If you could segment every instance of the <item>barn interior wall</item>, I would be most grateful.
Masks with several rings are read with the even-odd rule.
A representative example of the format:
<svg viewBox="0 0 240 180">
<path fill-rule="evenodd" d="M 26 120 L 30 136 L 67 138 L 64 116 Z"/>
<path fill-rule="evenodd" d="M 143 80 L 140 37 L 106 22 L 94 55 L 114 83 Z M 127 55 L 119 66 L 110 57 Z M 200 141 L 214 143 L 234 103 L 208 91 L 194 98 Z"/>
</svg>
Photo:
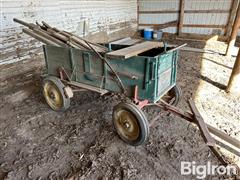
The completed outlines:
<svg viewBox="0 0 240 180">
<path fill-rule="evenodd" d="M 1 0 L 1 26 L 0 30 L 1 36 L 0 58 L 1 56 L 0 64 L 9 63 L 33 57 L 42 52 L 41 47 L 41 43 L 35 40 L 22 32 L 22 26 L 12 21 L 14 17 L 29 22 L 44 21 L 60 29 L 72 32 L 81 36 L 85 36 L 92 37 L 93 42 L 105 41 L 105 42 L 115 38 L 116 39 L 120 37 L 125 36 L 136 30 L 137 26 L 137 0 L 98 0 L 100 1 L 92 0 L 49 0 Z"/>
<path fill-rule="evenodd" d="M 229 19 L 231 8 L 232 8 L 233 0 L 185 0 L 184 7 L 183 29 L 182 30 L 183 33 L 190 33 L 208 35 L 216 34 L 217 35 L 224 35 Z M 139 30 L 144 28 L 152 26 L 150 25 L 147 24 L 162 24 L 173 21 L 178 21 L 180 9 L 180 0 L 139 0 Z M 175 26 L 163 29 L 164 32 L 173 33 L 177 33 L 177 25 L 173 25 Z M 145 26 L 141 26 L 142 23 Z M 186 25 L 184 28 L 184 24 Z M 196 27 L 193 26 L 196 25 Z"/>
</svg>

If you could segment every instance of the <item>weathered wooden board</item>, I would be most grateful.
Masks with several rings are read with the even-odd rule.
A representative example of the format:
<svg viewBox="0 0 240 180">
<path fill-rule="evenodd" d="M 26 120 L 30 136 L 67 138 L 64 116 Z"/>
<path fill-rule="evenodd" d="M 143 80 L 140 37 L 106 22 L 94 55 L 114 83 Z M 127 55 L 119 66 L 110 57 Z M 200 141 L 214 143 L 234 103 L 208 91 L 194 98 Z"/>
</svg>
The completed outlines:
<svg viewBox="0 0 240 180">
<path fill-rule="evenodd" d="M 129 45 L 130 46 L 141 42 L 142 41 L 144 40 L 140 39 L 133 39 L 130 37 L 125 38 L 121 39 L 111 42 L 111 44 L 122 45 Z"/>
<path fill-rule="evenodd" d="M 198 110 L 193 100 L 192 99 L 188 99 L 190 100 L 188 101 L 193 114 L 193 116 L 197 125 L 198 125 L 199 129 L 201 132 L 206 144 L 209 146 L 215 146 L 216 144 L 216 143 L 215 139 L 211 136 L 206 124 L 205 123 L 202 116 L 201 115 Z"/>
<path fill-rule="evenodd" d="M 115 51 L 110 52 L 106 54 L 108 58 L 109 57 L 116 58 L 126 59 L 137 55 L 141 53 L 151 49 L 154 48 L 159 47 L 163 47 L 163 43 L 161 42 L 153 42 L 147 41 L 142 43 L 141 43 L 125 48 Z"/>
</svg>

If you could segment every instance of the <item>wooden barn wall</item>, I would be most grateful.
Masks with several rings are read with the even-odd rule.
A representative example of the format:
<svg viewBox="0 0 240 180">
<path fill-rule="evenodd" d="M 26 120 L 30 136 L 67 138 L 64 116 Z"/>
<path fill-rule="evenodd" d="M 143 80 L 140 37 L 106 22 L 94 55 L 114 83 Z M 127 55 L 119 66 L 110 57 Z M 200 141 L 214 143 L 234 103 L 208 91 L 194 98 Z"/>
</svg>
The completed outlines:
<svg viewBox="0 0 240 180">
<path fill-rule="evenodd" d="M 32 57 L 38 55 L 41 50 L 41 43 L 26 35 L 21 32 L 22 27 L 18 23 L 13 22 L 12 18 L 18 18 L 28 22 L 42 21 L 43 20 L 56 27 L 81 35 L 82 23 L 84 21 L 87 27 L 87 31 L 84 35 L 89 35 L 101 32 L 103 32 L 106 36 L 110 34 L 115 33 L 126 28 L 137 28 L 137 0 L 0 0 L 1 14 L 1 25 L 0 29 L 1 37 L 0 36 L 1 42 L 0 47 L 1 51 L 0 58 L 1 56 L 0 64 L 9 63 Z"/>
<path fill-rule="evenodd" d="M 182 33 L 188 33 L 208 35 L 216 34 L 219 35 L 224 35 L 229 21 L 231 8 L 232 8 L 233 1 L 238 1 L 236 0 L 185 0 L 184 8 L 184 12 Z M 154 25 L 161 24 L 172 21 L 178 20 L 179 16 L 180 8 L 180 0 L 139 0 L 138 2 L 139 30 Z M 176 33 L 177 31 L 177 25 L 173 25 L 172 27 L 165 28 L 163 32 Z"/>
</svg>

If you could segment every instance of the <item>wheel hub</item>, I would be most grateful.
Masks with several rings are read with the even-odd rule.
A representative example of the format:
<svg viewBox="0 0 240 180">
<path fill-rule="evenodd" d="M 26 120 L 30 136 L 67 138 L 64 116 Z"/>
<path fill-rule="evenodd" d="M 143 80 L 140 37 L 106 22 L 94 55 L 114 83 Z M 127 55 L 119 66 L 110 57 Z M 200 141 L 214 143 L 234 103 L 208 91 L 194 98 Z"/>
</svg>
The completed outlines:
<svg viewBox="0 0 240 180">
<path fill-rule="evenodd" d="M 49 82 L 48 82 L 44 84 L 44 95 L 47 102 L 53 109 L 56 109 L 61 108 L 63 104 L 63 100 L 60 92 L 58 88 L 53 83 Z"/>
<path fill-rule="evenodd" d="M 135 117 L 132 113 L 125 110 L 121 110 L 116 113 L 116 124 L 117 130 L 120 136 L 124 137 L 124 138 L 132 141 L 137 139 L 139 137 L 140 131 L 139 126 Z"/>
<path fill-rule="evenodd" d="M 55 95 L 51 92 L 50 91 L 49 97 L 53 100 L 55 100 Z"/>
<path fill-rule="evenodd" d="M 130 124 L 127 122 L 125 122 L 124 125 L 125 128 L 128 129 L 130 128 Z"/>
</svg>

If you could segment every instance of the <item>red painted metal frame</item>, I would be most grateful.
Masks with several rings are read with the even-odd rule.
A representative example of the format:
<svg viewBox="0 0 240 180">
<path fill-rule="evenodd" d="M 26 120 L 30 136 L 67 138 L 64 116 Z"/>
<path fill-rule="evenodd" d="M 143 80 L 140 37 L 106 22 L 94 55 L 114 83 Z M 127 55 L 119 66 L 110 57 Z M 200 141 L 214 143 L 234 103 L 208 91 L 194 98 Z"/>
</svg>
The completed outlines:
<svg viewBox="0 0 240 180">
<path fill-rule="evenodd" d="M 137 84 L 134 88 L 134 99 L 133 100 L 136 105 L 141 109 L 149 103 L 149 101 L 147 100 L 140 101 L 138 98 L 138 88 Z"/>
<path fill-rule="evenodd" d="M 65 78 L 69 81 L 70 81 L 70 77 L 69 76 L 63 67 L 59 67 L 61 68 L 58 68 L 59 74 L 61 80 L 65 80 Z"/>
</svg>

